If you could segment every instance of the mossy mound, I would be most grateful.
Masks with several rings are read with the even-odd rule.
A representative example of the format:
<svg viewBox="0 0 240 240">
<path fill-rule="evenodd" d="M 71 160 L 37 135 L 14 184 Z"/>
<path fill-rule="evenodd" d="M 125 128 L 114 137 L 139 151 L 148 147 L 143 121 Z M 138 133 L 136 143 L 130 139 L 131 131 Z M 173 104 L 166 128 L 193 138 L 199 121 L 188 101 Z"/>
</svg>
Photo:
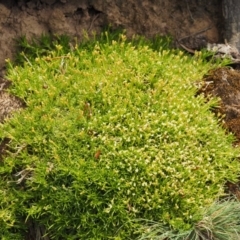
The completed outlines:
<svg viewBox="0 0 240 240">
<path fill-rule="evenodd" d="M 196 80 L 200 80 L 205 73 L 217 65 L 205 62 L 201 54 L 191 57 L 177 51 L 165 50 L 154 51 L 147 43 L 141 40 L 138 45 L 127 41 L 124 35 L 120 35 L 117 41 L 111 40 L 107 37 L 104 42 L 98 41 L 76 47 L 67 54 L 59 44 L 45 56 L 40 56 L 33 60 L 28 59 L 23 66 L 13 67 L 9 64 L 8 78 L 13 81 L 11 92 L 25 101 L 27 108 L 17 113 L 1 126 L 0 139 L 10 139 L 8 153 L 0 167 L 1 175 L 0 187 L 1 191 L 0 229 L 4 236 L 23 236 L 26 218 L 45 227 L 48 235 L 57 239 L 135 239 L 138 235 L 139 225 L 132 220 L 139 218 L 160 221 L 176 230 L 182 231 L 190 229 L 202 216 L 202 209 L 210 205 L 222 194 L 225 180 L 235 181 L 239 172 L 238 153 L 232 146 L 233 136 L 227 136 L 209 109 L 217 104 L 215 99 L 206 103 L 203 96 L 196 97 Z"/>
</svg>

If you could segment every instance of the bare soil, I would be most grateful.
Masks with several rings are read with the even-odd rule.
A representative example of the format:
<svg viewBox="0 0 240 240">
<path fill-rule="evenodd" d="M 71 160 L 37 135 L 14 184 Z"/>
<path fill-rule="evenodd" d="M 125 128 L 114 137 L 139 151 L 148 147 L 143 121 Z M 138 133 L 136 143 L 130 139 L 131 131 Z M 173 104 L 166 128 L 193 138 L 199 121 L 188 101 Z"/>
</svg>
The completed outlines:
<svg viewBox="0 0 240 240">
<path fill-rule="evenodd" d="M 33 38 L 37 38 L 43 34 L 65 34 L 77 39 L 80 41 L 84 35 L 84 31 L 89 33 L 93 32 L 100 33 L 106 26 L 110 25 L 114 28 L 121 28 L 126 29 L 129 36 L 136 34 L 152 37 L 156 35 L 170 35 L 174 37 L 176 41 L 181 43 L 192 49 L 198 49 L 205 46 L 206 42 L 215 43 L 223 42 L 222 32 L 223 26 L 223 21 L 221 1 L 217 0 L 181 0 L 128 0 L 126 1 L 118 0 L 22 0 L 0 0 L 0 69 L 4 67 L 6 58 L 14 58 L 16 51 L 16 40 L 21 36 L 26 36 L 29 40 Z"/>
<path fill-rule="evenodd" d="M 203 85 L 201 89 L 199 90 L 198 94 L 203 93 L 207 99 L 214 96 L 220 98 L 220 103 L 218 108 L 214 109 L 215 114 L 223 119 L 223 126 L 226 130 L 226 132 L 230 132 L 235 135 L 235 139 L 234 146 L 236 147 L 240 147 L 240 70 L 229 67 L 225 67 L 217 69 L 211 71 L 205 76 Z M 240 200 L 240 180 L 239 183 L 235 184 L 228 182 L 226 186 L 226 190 L 233 194 Z"/>
<path fill-rule="evenodd" d="M 204 78 L 204 82 L 202 87 L 199 92 L 204 94 L 207 99 L 212 96 L 220 98 L 220 106 L 213 111 L 218 115 L 223 117 L 223 126 L 231 132 L 236 136 L 235 146 L 240 146 L 240 71 L 234 69 L 230 67 L 224 67 L 222 68 L 214 69 L 207 74 Z"/>
</svg>

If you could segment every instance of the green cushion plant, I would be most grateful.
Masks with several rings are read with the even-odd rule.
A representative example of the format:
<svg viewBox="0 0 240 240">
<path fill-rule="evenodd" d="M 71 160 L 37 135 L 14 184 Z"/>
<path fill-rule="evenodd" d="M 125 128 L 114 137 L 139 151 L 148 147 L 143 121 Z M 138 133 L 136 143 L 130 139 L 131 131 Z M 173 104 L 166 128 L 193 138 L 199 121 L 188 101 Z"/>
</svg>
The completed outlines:
<svg viewBox="0 0 240 240">
<path fill-rule="evenodd" d="M 37 58 L 22 54 L 26 60 L 22 66 L 12 66 L 9 60 L 7 77 L 14 82 L 9 91 L 24 100 L 28 106 L 1 124 L 0 139 L 9 139 L 8 152 L 0 167 L 1 178 L 0 183 L 1 198 L 0 205 L 0 231 L 6 239 L 23 239 L 27 221 L 32 221 L 46 228 L 46 233 L 53 239 L 135 239 L 142 234 L 141 225 L 136 219 L 147 219 L 151 221 L 158 221 L 178 232 L 189 231 L 203 216 L 205 207 L 212 205 L 218 198 L 224 195 L 224 184 L 227 180 L 236 181 L 239 172 L 238 151 L 232 147 L 233 136 L 226 134 L 210 110 L 218 105 L 216 98 L 206 103 L 203 96 L 196 97 L 196 84 L 208 70 L 222 64 L 207 62 L 200 52 L 192 57 L 175 50 L 165 50 L 161 48 L 167 42 L 160 39 L 153 44 L 140 38 L 128 42 L 122 33 L 114 41 L 109 34 L 103 34 L 102 39 L 88 42 L 70 49 L 59 44 L 54 45 L 43 54 L 36 53 Z"/>
</svg>

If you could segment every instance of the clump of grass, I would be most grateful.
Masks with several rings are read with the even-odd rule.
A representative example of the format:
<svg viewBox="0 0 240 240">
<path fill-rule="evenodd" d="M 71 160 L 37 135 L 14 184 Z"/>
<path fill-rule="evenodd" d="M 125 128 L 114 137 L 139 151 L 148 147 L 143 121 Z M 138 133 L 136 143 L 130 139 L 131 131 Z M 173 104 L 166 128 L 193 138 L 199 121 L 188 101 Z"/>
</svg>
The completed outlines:
<svg viewBox="0 0 240 240">
<path fill-rule="evenodd" d="M 172 50 L 165 50 L 166 41 L 159 39 L 152 45 L 140 38 L 128 41 L 123 33 L 116 38 L 104 33 L 101 39 L 84 43 L 68 51 L 59 43 L 42 55 L 38 53 L 35 59 L 24 54 L 25 61 L 23 65 L 13 67 L 9 61 L 8 78 L 13 81 L 10 91 L 25 101 L 27 108 L 15 114 L 1 125 L 0 139 L 9 138 L 8 154 L 0 166 L 1 177 L 0 182 L 1 232 L 24 236 L 25 221 L 33 221 L 44 227 L 51 238 L 60 239 L 134 239 L 139 236 L 139 224 L 132 220 L 140 218 L 162 223 L 175 231 L 188 231 L 204 217 L 199 214 L 206 206 L 210 206 L 216 199 L 224 194 L 224 184 L 227 180 L 236 182 L 239 171 L 238 151 L 232 147 L 233 136 L 225 134 L 209 109 L 217 104 L 217 100 L 213 99 L 206 103 L 203 96 L 195 97 L 196 90 L 195 81 L 200 79 L 210 69 L 220 64 L 207 62 L 200 53 L 191 58 L 180 51 Z"/>
<path fill-rule="evenodd" d="M 31 43 L 27 40 L 26 36 L 23 36 L 16 40 L 16 44 L 18 52 L 14 61 L 15 65 L 22 65 L 26 62 L 30 62 L 35 60 L 35 58 L 49 55 L 56 45 L 60 45 L 63 47 L 63 51 L 68 52 L 71 50 L 70 38 L 68 36 L 64 35 L 56 36 L 58 35 L 47 35 L 43 34 L 39 39 L 32 40 Z"/>
<path fill-rule="evenodd" d="M 141 231 L 145 232 L 142 236 L 137 239 L 141 240 L 145 240 L 149 239 L 154 240 L 162 240 L 166 239 L 173 240 L 203 240 L 207 239 L 216 240 L 220 240 L 239 239 L 240 235 L 240 224 L 239 220 L 240 212 L 240 203 L 234 199 L 223 200 L 225 201 L 216 202 L 204 209 L 203 213 L 201 214 L 202 218 L 199 222 L 195 223 L 193 227 L 190 230 L 181 232 L 171 229 L 167 226 L 161 223 L 152 221 L 142 220 L 138 220 L 143 224 Z"/>
</svg>

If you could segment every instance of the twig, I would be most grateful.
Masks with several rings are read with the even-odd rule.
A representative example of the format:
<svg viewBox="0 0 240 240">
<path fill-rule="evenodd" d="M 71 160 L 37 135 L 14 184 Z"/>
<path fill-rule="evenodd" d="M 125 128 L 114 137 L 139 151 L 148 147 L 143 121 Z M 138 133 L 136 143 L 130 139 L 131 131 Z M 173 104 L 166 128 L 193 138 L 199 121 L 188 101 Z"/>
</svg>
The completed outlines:
<svg viewBox="0 0 240 240">
<path fill-rule="evenodd" d="M 90 24 L 88 29 L 87 30 L 88 34 L 89 33 L 91 29 L 93 24 L 95 21 L 99 16 L 99 14 L 98 14 L 94 16 Z"/>
<path fill-rule="evenodd" d="M 208 27 L 199 31 L 189 35 L 181 38 L 177 40 L 179 41 L 178 42 L 182 41 L 183 39 L 190 38 L 191 37 L 199 34 L 205 32 L 213 27 L 212 26 L 212 25 Z"/>
<path fill-rule="evenodd" d="M 182 44 L 178 42 L 179 45 L 188 52 L 193 54 L 196 52 L 194 50 L 189 48 Z"/>
<path fill-rule="evenodd" d="M 187 8 L 189 13 L 192 20 L 195 21 L 195 20 L 192 15 L 191 11 L 189 7 L 188 0 L 186 0 Z"/>
</svg>

